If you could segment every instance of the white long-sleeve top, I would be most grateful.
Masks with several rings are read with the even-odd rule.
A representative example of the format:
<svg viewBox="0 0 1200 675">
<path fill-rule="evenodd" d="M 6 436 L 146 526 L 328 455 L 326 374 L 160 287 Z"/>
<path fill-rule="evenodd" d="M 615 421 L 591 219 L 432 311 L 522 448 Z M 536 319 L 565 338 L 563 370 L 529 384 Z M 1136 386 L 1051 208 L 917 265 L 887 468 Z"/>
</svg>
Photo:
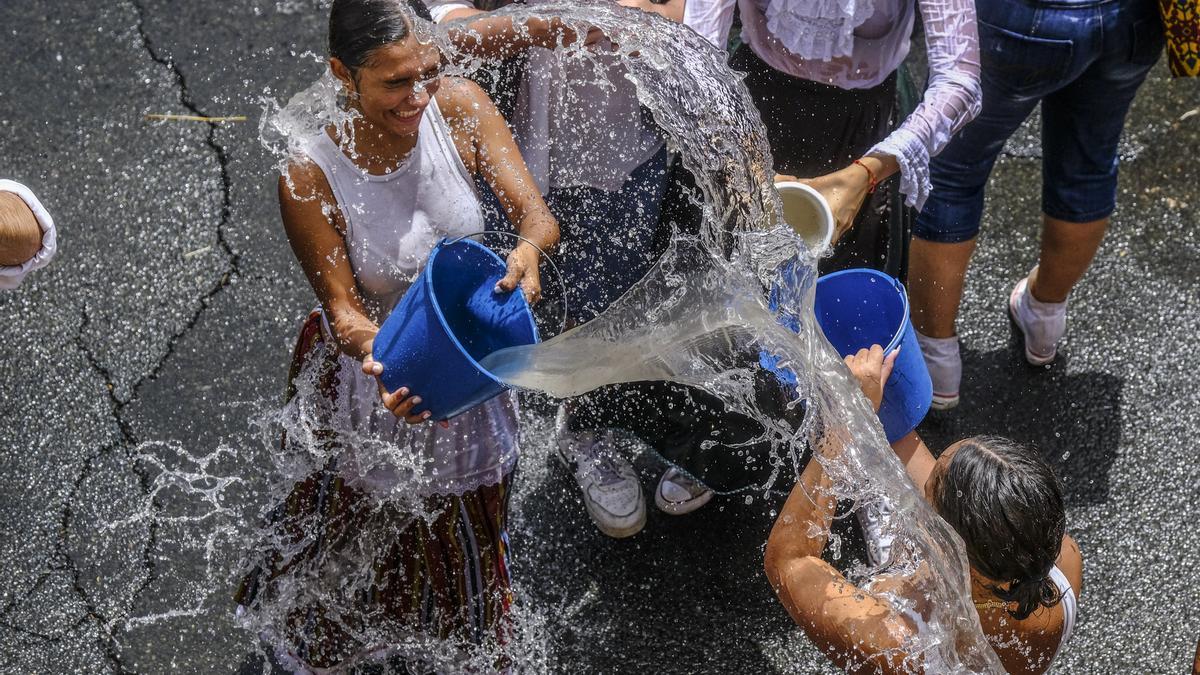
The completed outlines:
<svg viewBox="0 0 1200 675">
<path fill-rule="evenodd" d="M 929 66 L 929 81 L 922 102 L 896 130 L 869 151 L 895 157 L 900 167 L 901 187 L 908 204 L 921 209 L 930 191 L 929 159 L 943 149 L 953 135 L 980 112 L 981 98 L 978 36 L 974 0 L 760 0 L 687 0 L 683 22 L 723 50 L 727 43 L 736 2 L 741 11 L 743 41 L 769 66 L 789 75 L 847 89 L 870 88 L 882 83 L 901 64 L 908 53 L 915 16 L 915 5 L 919 5 L 925 29 Z"/>
<path fill-rule="evenodd" d="M 20 265 L 0 266 L 0 290 L 9 290 L 18 288 L 25 277 L 31 272 L 47 265 L 56 252 L 57 246 L 55 225 L 51 216 L 31 190 L 25 186 L 12 180 L 0 180 L 0 192 L 12 192 L 23 200 L 38 221 L 42 231 L 42 240 L 41 247 L 32 258 Z"/>
</svg>

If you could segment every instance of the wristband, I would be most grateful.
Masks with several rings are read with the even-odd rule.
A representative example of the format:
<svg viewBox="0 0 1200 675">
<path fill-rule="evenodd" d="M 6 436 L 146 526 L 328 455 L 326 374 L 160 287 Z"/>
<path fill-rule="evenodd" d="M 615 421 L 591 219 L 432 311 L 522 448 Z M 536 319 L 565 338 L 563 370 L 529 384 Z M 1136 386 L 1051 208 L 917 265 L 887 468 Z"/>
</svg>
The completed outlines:
<svg viewBox="0 0 1200 675">
<path fill-rule="evenodd" d="M 856 159 L 851 164 L 859 166 L 867 172 L 869 180 L 868 194 L 872 194 L 875 192 L 878 185 L 878 181 L 873 171 L 864 163 L 860 160 Z"/>
</svg>

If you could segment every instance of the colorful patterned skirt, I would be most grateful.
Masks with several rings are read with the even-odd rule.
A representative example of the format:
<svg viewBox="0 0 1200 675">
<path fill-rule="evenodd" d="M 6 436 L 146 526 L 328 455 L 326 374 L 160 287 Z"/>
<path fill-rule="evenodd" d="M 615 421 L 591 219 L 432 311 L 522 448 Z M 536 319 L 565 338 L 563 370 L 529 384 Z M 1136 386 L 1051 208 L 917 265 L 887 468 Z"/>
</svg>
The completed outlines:
<svg viewBox="0 0 1200 675">
<path fill-rule="evenodd" d="M 504 644 L 511 594 L 507 563 L 506 523 L 512 473 L 496 484 L 486 485 L 460 495 L 436 495 L 424 498 L 422 514 L 350 485 L 338 470 L 339 455 L 335 451 L 323 468 L 295 484 L 284 501 L 273 509 L 235 596 L 247 624 L 275 644 L 278 657 L 300 670 L 341 669 L 368 655 L 389 654 L 408 662 L 445 663 L 446 653 L 471 651 L 474 646 L 492 650 Z M 295 381 L 311 358 L 328 359 L 317 388 L 332 396 L 338 376 L 336 350 L 328 349 L 319 313 L 312 314 L 303 326 L 288 381 L 288 397 L 296 395 Z M 432 644 L 441 655 L 420 656 Z M 337 434 L 329 433 L 322 442 L 337 444 Z"/>
</svg>

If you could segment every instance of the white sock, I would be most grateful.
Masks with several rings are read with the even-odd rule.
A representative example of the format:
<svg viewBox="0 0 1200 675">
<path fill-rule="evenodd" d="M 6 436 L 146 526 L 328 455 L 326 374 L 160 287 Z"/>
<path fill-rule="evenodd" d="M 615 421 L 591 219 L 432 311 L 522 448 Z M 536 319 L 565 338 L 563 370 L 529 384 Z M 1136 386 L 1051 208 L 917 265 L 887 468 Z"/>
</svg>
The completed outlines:
<svg viewBox="0 0 1200 675">
<path fill-rule="evenodd" d="M 932 381 L 934 393 L 940 396 L 952 397 L 958 394 L 961 381 L 962 367 L 959 342 L 957 336 L 946 338 L 934 338 L 915 331 Z"/>
<path fill-rule="evenodd" d="M 1016 296 L 1015 309 L 1017 321 L 1021 326 L 1024 333 L 1027 353 L 1044 358 L 1054 357 L 1058 343 L 1065 332 L 1066 324 L 1067 302 L 1053 303 L 1042 302 L 1033 297 L 1029 289 L 1028 277 L 1020 283 L 1024 286 Z"/>
<path fill-rule="evenodd" d="M 1042 302 L 1036 299 L 1032 294 L 1027 279 L 1025 287 L 1017 307 L 1022 319 L 1028 321 L 1036 321 L 1040 322 L 1055 319 L 1066 313 L 1067 302 L 1052 303 Z"/>
</svg>

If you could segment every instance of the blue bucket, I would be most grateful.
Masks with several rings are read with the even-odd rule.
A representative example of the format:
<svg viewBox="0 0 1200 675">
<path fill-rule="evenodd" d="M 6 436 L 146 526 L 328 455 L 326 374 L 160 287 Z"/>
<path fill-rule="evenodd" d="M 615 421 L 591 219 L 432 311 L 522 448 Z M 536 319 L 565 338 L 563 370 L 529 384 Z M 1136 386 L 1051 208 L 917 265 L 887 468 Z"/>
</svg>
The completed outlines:
<svg viewBox="0 0 1200 675">
<path fill-rule="evenodd" d="M 530 308 L 520 289 L 507 293 L 495 293 L 494 286 L 507 273 L 504 261 L 487 247 L 468 238 L 451 241 L 443 240 L 432 250 L 425 267 L 380 328 L 373 344 L 373 355 L 384 367 L 382 382 L 390 392 L 405 386 L 423 401 L 412 413 L 430 412 L 433 420 L 449 419 L 502 393 L 507 386 L 479 365 L 479 360 L 502 348 L 538 343 L 539 337 Z"/>
<path fill-rule="evenodd" d="M 816 286 L 814 313 L 827 339 L 843 357 L 875 344 L 882 345 L 887 353 L 900 349 L 892 374 L 885 386 L 879 416 L 889 442 L 895 442 L 917 427 L 928 412 L 932 397 L 932 384 L 915 332 L 911 324 L 907 294 L 902 284 L 887 274 L 871 269 L 847 269 L 818 279 Z"/>
</svg>

